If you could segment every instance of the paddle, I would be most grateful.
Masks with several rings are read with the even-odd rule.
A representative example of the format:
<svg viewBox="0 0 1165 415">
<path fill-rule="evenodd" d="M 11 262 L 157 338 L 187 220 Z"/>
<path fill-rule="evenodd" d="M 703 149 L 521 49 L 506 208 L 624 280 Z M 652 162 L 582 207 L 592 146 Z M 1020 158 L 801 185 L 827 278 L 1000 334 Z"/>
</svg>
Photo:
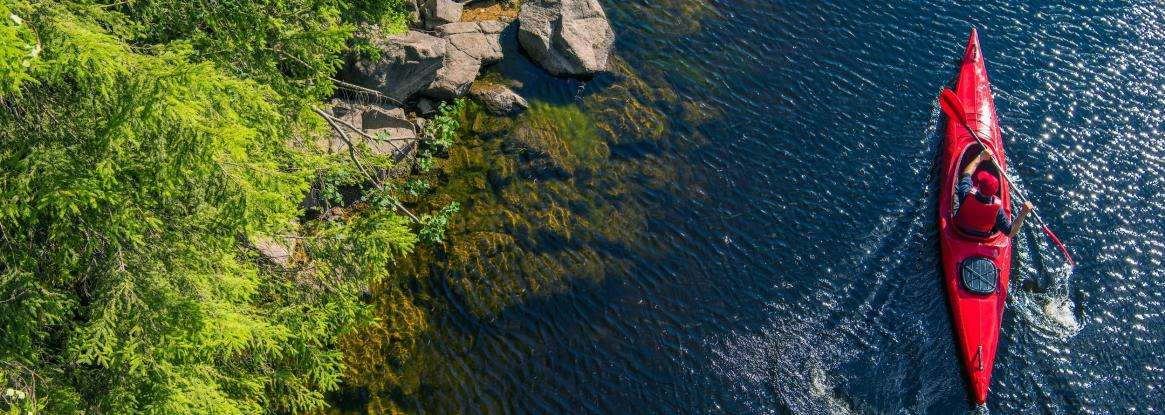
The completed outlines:
<svg viewBox="0 0 1165 415">
<path fill-rule="evenodd" d="M 1020 190 L 1016 184 L 1010 179 L 1005 171 L 997 162 L 992 150 L 969 125 L 964 106 L 956 94 L 948 88 L 944 88 L 940 95 L 940 104 L 944 113 L 958 121 L 991 156 L 991 161 L 1004 179 L 1010 183 L 1012 189 L 1021 201 L 1031 201 Z M 1042 227 L 1045 234 L 1057 246 L 1072 267 L 1076 264 L 1066 247 L 1043 220 L 1033 206 L 1032 215 Z"/>
</svg>

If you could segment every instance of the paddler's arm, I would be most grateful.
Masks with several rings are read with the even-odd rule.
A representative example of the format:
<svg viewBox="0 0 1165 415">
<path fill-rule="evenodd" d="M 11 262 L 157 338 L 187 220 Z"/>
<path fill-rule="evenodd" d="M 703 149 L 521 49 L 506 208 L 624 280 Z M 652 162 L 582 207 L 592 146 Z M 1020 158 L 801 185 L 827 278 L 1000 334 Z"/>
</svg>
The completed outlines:
<svg viewBox="0 0 1165 415">
<path fill-rule="evenodd" d="M 963 170 L 961 176 L 968 177 L 977 170 L 978 166 L 983 162 L 989 160 L 991 157 L 990 153 L 986 150 L 983 150 L 975 159 L 971 160 Z"/>
<path fill-rule="evenodd" d="M 973 188 L 973 183 L 971 177 L 968 175 L 964 175 L 960 180 L 956 186 L 956 194 L 957 200 L 961 202 L 966 199 L 967 195 L 970 193 Z"/>
<path fill-rule="evenodd" d="M 983 161 L 990 159 L 990 153 L 983 151 L 969 162 L 960 175 L 960 179 L 956 187 L 956 194 L 957 200 L 961 201 L 965 199 L 973 187 L 971 176 Z M 1005 226 L 1000 229 L 1007 229 Z"/>
<path fill-rule="evenodd" d="M 1017 217 L 1012 224 L 1008 235 L 1010 238 L 1014 238 L 1022 227 L 1024 221 L 1033 209 L 1033 206 L 1030 201 L 1024 203 L 1023 207 L 1020 213 Z M 1003 214 L 1001 209 L 1001 215 Z"/>
</svg>

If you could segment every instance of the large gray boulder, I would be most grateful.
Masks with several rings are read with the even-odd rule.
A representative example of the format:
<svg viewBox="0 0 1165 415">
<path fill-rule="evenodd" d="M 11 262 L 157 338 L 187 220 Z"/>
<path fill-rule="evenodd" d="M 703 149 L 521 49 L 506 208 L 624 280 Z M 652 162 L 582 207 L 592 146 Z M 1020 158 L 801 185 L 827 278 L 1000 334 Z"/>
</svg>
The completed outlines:
<svg viewBox="0 0 1165 415">
<path fill-rule="evenodd" d="M 479 73 L 482 65 L 480 60 L 475 59 L 462 51 L 451 48 L 444 61 L 444 65 L 436 72 L 434 81 L 424 90 L 424 94 L 439 99 L 452 99 L 463 95 L 467 92 L 469 87 Z"/>
<path fill-rule="evenodd" d="M 519 15 L 519 42 L 531 58 L 550 73 L 559 76 L 589 76 L 607 70 L 614 41 L 614 33 L 598 0 L 529 0 L 523 2 Z"/>
<path fill-rule="evenodd" d="M 463 22 L 447 24 L 435 28 L 436 32 L 448 41 L 450 45 L 481 61 L 485 64 L 493 63 L 502 59 L 503 55 L 501 41 L 501 34 L 509 23 L 492 20 L 491 21 Z"/>
<path fill-rule="evenodd" d="M 473 84 L 470 89 L 470 95 L 482 103 L 487 111 L 495 115 L 508 115 L 525 110 L 529 107 L 527 100 L 506 86 L 482 81 L 478 81 Z"/>
<path fill-rule="evenodd" d="M 425 26 L 429 28 L 460 21 L 463 13 L 464 4 L 451 0 L 423 0 L 422 7 L 422 13 L 424 17 Z"/>
<path fill-rule="evenodd" d="M 378 28 L 363 29 L 361 35 L 367 37 L 370 43 L 379 49 L 379 59 L 359 59 L 350 66 L 350 76 L 355 83 L 378 91 L 398 101 L 403 101 L 412 95 L 425 89 L 437 79 L 438 72 L 446 63 L 448 41 L 444 39 L 416 31 L 410 31 L 401 35 L 381 35 Z"/>
<path fill-rule="evenodd" d="M 499 61 L 502 57 L 502 50 L 500 36 L 507 24 L 496 21 L 485 21 L 481 22 L 462 22 L 443 25 L 434 29 L 449 43 L 442 67 L 436 72 L 436 77 L 424 94 L 439 99 L 450 99 L 465 95 L 478 75 L 483 65 Z"/>
</svg>

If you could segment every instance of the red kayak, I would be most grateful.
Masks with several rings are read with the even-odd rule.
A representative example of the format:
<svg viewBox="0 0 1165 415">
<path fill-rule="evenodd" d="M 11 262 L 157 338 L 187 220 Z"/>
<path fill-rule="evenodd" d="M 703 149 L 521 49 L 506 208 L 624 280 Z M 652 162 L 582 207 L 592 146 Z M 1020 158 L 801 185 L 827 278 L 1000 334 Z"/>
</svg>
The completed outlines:
<svg viewBox="0 0 1165 415">
<path fill-rule="evenodd" d="M 985 405 L 999 338 L 1012 259 L 1011 240 L 1002 231 L 986 236 L 973 236 L 958 229 L 954 222 L 955 205 L 954 194 L 961 170 L 980 150 L 980 145 L 961 123 L 948 117 L 941 159 L 942 165 L 938 225 L 941 242 L 941 259 L 946 290 L 957 344 L 956 349 L 968 377 L 971 392 L 976 405 Z M 972 30 L 960 68 L 954 91 L 964 105 L 970 129 L 974 130 L 996 156 L 1001 169 L 1007 169 L 997 115 L 976 31 Z M 1004 211 L 1010 216 L 1012 212 L 1008 181 L 1000 180 L 1000 196 Z M 987 162 L 979 168 L 993 169 Z"/>
</svg>

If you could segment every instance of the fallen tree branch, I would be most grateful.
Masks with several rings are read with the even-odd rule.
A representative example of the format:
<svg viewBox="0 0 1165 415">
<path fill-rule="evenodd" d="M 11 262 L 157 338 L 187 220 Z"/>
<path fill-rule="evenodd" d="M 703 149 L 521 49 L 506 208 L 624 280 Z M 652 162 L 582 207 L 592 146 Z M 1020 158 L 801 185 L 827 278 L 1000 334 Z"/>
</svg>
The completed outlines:
<svg viewBox="0 0 1165 415">
<path fill-rule="evenodd" d="M 339 87 L 353 91 L 366 93 L 391 102 L 402 107 L 405 105 L 399 100 L 388 96 L 376 90 L 342 81 L 334 78 L 329 77 L 330 80 Z"/>
</svg>

